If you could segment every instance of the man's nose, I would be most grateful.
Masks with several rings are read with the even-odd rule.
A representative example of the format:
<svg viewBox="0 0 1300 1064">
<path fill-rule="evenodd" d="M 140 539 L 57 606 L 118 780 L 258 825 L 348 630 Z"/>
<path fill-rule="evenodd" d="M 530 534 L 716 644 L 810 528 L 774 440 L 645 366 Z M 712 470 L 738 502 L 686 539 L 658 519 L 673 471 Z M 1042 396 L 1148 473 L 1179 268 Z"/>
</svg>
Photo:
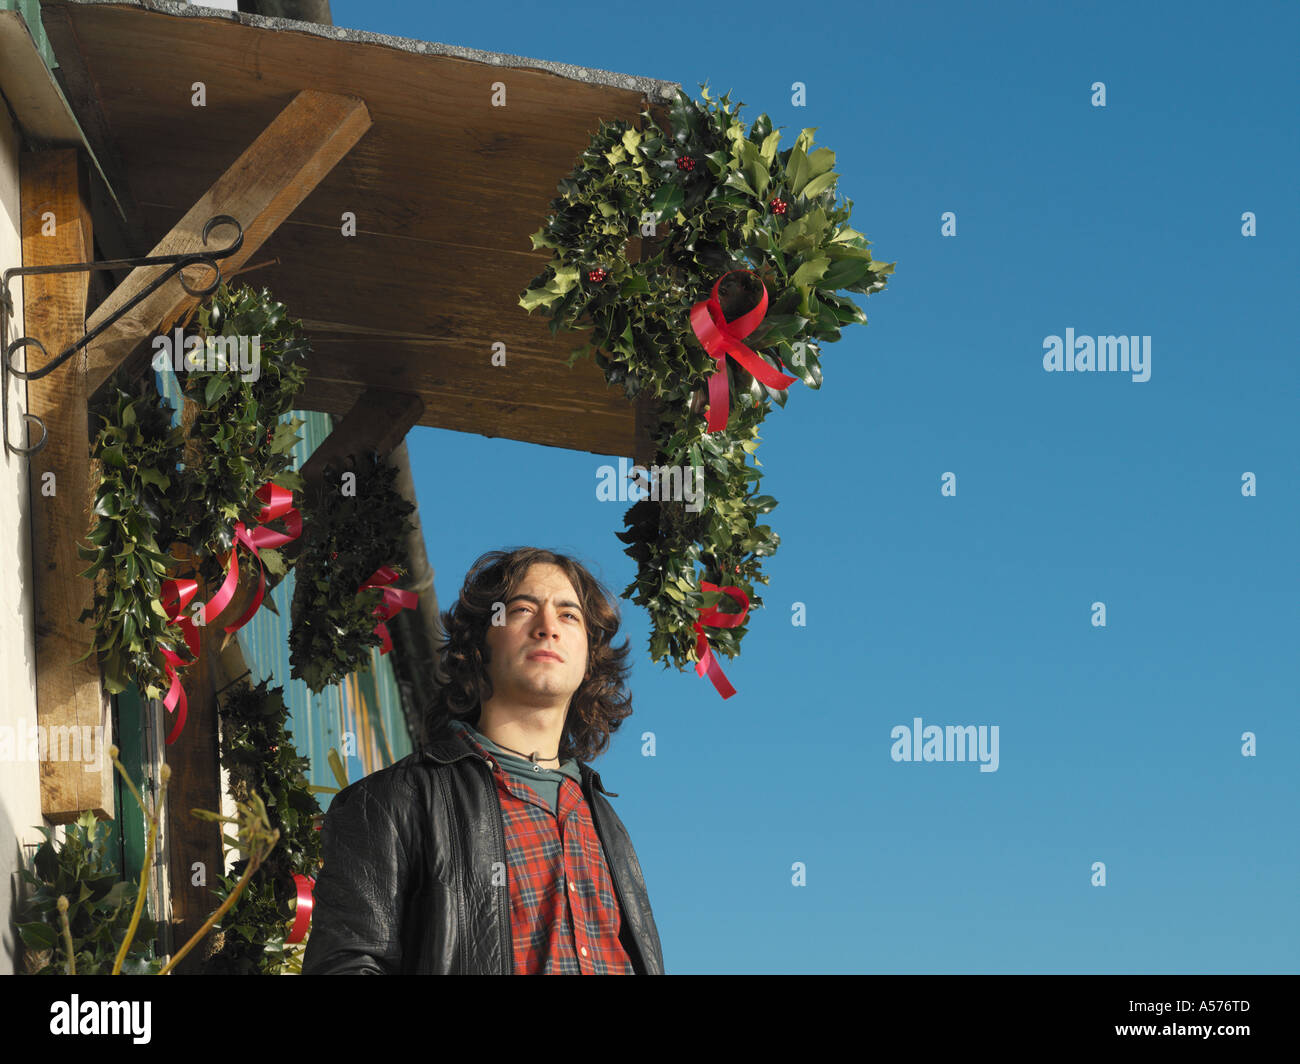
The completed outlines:
<svg viewBox="0 0 1300 1064">
<path fill-rule="evenodd" d="M 558 612 L 544 606 L 537 611 L 533 626 L 533 632 L 551 633 L 559 631 Z"/>
</svg>

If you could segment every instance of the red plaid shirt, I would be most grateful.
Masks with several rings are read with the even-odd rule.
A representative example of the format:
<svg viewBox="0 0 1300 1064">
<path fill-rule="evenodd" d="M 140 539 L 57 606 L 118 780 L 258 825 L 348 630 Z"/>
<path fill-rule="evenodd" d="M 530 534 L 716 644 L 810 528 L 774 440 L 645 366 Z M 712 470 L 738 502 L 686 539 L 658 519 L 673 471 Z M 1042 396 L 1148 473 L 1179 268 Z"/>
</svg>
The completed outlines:
<svg viewBox="0 0 1300 1064">
<path fill-rule="evenodd" d="M 495 779 L 504 821 L 507 857 L 507 876 L 510 900 L 514 974 L 636 974 L 620 941 L 621 913 L 611 876 L 580 785 L 566 776 L 559 785 L 557 813 L 531 787 L 509 774 L 496 757 L 463 728 L 455 731 L 488 762 Z"/>
</svg>

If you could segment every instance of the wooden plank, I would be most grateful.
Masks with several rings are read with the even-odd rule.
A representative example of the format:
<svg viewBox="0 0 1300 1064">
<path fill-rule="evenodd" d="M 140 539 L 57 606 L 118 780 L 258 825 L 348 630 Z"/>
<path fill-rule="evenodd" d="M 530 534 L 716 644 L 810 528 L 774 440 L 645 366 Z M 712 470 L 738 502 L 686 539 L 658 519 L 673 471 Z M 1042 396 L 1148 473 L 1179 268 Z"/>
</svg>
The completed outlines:
<svg viewBox="0 0 1300 1064">
<path fill-rule="evenodd" d="M 634 438 L 633 411 L 621 388 L 606 385 L 602 371 L 589 359 L 580 360 L 572 369 L 520 345 L 509 349 L 506 367 L 492 365 L 489 344 L 459 347 L 436 340 L 378 340 L 362 343 L 357 338 L 311 333 L 310 377 L 294 403 L 299 407 L 343 416 L 352 407 L 358 387 L 374 386 L 415 393 L 425 403 L 420 425 L 606 454 L 630 454 Z"/>
<path fill-rule="evenodd" d="M 371 120 L 363 100 L 304 89 L 290 102 L 149 253 L 155 255 L 202 251 L 205 246 L 201 230 L 214 215 L 227 214 L 238 219 L 244 231 L 242 248 L 220 264 L 224 276 L 241 267 L 369 128 Z M 176 276 L 124 314 L 90 345 L 87 375 L 92 394 L 152 334 L 166 330 L 197 302 Z M 137 267 L 90 318 L 86 328 L 91 332 L 133 299 L 168 266 Z M 228 245 L 235 232 L 228 225 L 210 232 L 207 247 Z M 212 279 L 211 270 L 196 268 L 187 275 L 196 288 Z"/>
<path fill-rule="evenodd" d="M 78 618 L 93 602 L 93 584 L 77 574 L 86 567 L 75 546 L 91 527 L 96 471 L 90 467 L 85 356 L 81 352 L 48 376 L 28 383 L 28 410 L 45 420 L 48 444 L 29 460 L 36 641 L 38 725 L 44 729 L 49 746 L 40 764 L 42 813 L 52 823 L 68 823 L 88 809 L 106 820 L 114 817 L 113 769 L 102 748 L 112 741 L 110 709 L 95 656 L 74 665 L 88 647 L 89 630 Z M 24 154 L 19 158 L 23 265 L 29 267 L 87 261 L 94 257 L 85 160 L 75 148 Z M 41 341 L 49 355 L 43 357 L 35 347 L 28 347 L 24 369 L 38 369 L 83 336 L 89 273 L 69 273 L 25 277 L 22 286 L 25 333 Z M 86 765 L 86 739 L 95 743 L 99 764 L 93 771 Z"/>
<path fill-rule="evenodd" d="M 361 232 L 402 232 L 416 239 L 429 237 L 482 250 L 511 247 L 531 250 L 526 236 L 601 119 L 634 118 L 649 80 L 613 75 L 627 88 L 532 68 L 523 57 L 505 65 L 336 38 L 335 34 L 275 31 L 193 13 L 183 18 L 113 6 L 44 2 L 41 14 L 62 61 L 84 62 L 90 82 L 99 87 L 104 115 L 124 157 L 132 159 L 129 178 L 139 202 L 189 206 L 196 181 L 206 183 L 211 160 L 232 160 L 248 142 L 249 129 L 262 127 L 304 83 L 304 71 L 319 91 L 364 96 L 376 121 L 374 132 L 342 166 L 325 199 L 314 198 L 303 220 L 339 233 L 340 207 L 356 211 Z M 190 86 L 199 80 L 207 87 L 205 107 L 190 106 Z M 507 86 L 505 106 L 494 106 L 495 83 Z"/>
</svg>

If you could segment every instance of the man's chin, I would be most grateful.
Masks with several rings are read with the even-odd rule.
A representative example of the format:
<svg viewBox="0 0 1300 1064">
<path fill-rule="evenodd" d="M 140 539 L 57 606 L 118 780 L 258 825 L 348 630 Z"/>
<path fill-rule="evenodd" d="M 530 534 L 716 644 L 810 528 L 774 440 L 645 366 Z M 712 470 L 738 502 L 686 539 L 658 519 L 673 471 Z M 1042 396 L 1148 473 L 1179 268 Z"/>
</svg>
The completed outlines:
<svg viewBox="0 0 1300 1064">
<path fill-rule="evenodd" d="M 532 676 L 519 678 L 515 689 L 525 698 L 564 700 L 566 703 L 575 691 L 567 689 L 556 677 Z"/>
</svg>

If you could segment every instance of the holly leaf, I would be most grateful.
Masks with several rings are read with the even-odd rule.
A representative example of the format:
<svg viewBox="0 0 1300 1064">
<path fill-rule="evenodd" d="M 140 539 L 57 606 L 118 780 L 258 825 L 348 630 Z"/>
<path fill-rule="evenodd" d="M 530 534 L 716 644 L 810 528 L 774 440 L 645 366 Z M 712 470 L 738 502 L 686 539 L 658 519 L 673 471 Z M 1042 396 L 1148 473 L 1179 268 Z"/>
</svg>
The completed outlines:
<svg viewBox="0 0 1300 1064">
<path fill-rule="evenodd" d="M 305 483 L 302 477 L 298 472 L 291 470 L 283 470 L 270 478 L 272 483 L 292 491 L 301 492 L 305 491 Z"/>
<path fill-rule="evenodd" d="M 723 186 L 737 189 L 757 199 L 759 196 L 746 180 L 740 170 L 729 172 Z"/>
<path fill-rule="evenodd" d="M 211 407 L 216 400 L 224 396 L 229 389 L 233 379 L 230 375 L 223 373 L 214 373 L 207 381 L 204 391 L 204 404 Z"/>
<path fill-rule="evenodd" d="M 277 576 L 283 576 L 288 572 L 282 554 L 278 550 L 271 548 L 264 548 L 259 551 L 259 556 L 267 571 Z"/>
<path fill-rule="evenodd" d="M 656 222 L 662 222 L 665 217 L 675 214 L 684 202 L 684 194 L 681 186 L 673 182 L 664 182 L 657 191 L 651 203 L 650 210 L 655 213 Z"/>
<path fill-rule="evenodd" d="M 54 929 L 44 922 L 31 922 L 18 925 L 18 930 L 25 946 L 32 950 L 45 950 L 54 948 L 58 940 L 58 936 Z"/>
<path fill-rule="evenodd" d="M 865 279 L 871 272 L 871 259 L 843 258 L 834 262 L 827 270 L 819 283 L 820 288 L 835 290 L 847 289 Z"/>
<path fill-rule="evenodd" d="M 830 265 L 829 258 L 821 257 L 806 262 L 797 269 L 790 282 L 793 287 L 801 289 L 812 285 L 821 279 L 826 273 Z"/>
</svg>

